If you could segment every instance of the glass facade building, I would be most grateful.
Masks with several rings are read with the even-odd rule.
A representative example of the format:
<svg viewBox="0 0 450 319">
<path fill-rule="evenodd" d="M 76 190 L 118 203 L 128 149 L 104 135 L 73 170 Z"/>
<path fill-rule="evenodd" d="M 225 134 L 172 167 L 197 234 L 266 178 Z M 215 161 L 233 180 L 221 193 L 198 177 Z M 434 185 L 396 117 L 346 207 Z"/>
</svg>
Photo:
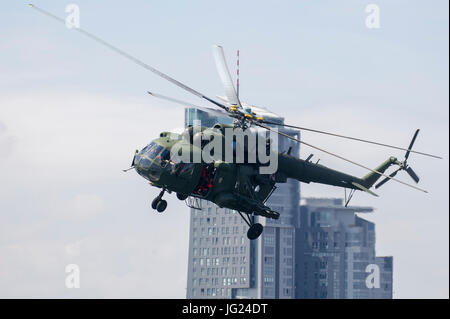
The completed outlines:
<svg viewBox="0 0 450 319">
<path fill-rule="evenodd" d="M 356 215 L 356 213 L 369 213 L 374 210 L 370 207 L 344 207 L 342 199 L 306 198 L 300 208 L 300 225 L 296 233 L 296 298 L 353 299 L 392 298 L 392 287 L 393 261 L 392 257 L 376 257 L 375 250 L 375 224 Z M 372 286 L 370 276 L 375 268 L 377 273 L 375 280 L 377 284 Z"/>
</svg>

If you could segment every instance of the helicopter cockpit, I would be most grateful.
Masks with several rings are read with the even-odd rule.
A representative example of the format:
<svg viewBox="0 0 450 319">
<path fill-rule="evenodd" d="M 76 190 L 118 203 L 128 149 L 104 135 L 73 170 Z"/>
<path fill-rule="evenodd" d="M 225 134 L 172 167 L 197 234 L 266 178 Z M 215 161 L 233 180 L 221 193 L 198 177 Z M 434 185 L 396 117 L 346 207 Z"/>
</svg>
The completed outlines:
<svg viewBox="0 0 450 319">
<path fill-rule="evenodd" d="M 133 162 L 134 165 L 138 174 L 151 181 L 158 181 L 162 172 L 162 169 L 166 166 L 167 161 L 170 157 L 170 151 L 165 148 L 161 145 L 154 142 L 152 142 L 145 147 L 138 153 L 136 155 Z"/>
</svg>

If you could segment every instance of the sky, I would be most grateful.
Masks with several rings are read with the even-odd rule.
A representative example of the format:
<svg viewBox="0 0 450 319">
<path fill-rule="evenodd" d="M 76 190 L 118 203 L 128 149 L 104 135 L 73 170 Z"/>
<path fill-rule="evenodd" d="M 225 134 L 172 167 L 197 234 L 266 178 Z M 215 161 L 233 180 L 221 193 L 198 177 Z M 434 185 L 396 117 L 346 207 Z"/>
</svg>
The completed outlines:
<svg viewBox="0 0 450 319">
<path fill-rule="evenodd" d="M 407 147 L 415 130 L 421 128 L 414 149 L 441 155 L 442 161 L 412 154 L 408 161 L 421 178 L 419 186 L 430 192 L 425 194 L 391 181 L 377 191 L 379 199 L 358 192 L 352 204 L 375 207 L 375 213 L 362 216 L 376 223 L 377 256 L 394 256 L 394 298 L 449 298 L 449 170 L 449 126 L 448 1 L 442 1 L 232 1 L 223 2 L 201 1 L 77 1 L 71 2 L 38 0 L 34 4 L 64 18 L 66 5 L 73 3 L 80 7 L 80 26 L 208 96 L 223 95 L 223 89 L 214 65 L 211 45 L 223 45 L 233 75 L 236 49 L 240 50 L 240 98 L 247 103 L 267 108 L 285 118 L 287 123 L 335 132 Z M 145 92 L 149 90 L 205 106 L 204 102 L 59 23 L 31 9 L 23 1 L 5 1 L 0 12 L 0 238 L 0 298 L 185 298 L 190 210 L 173 195 L 166 196 L 169 208 L 162 214 L 156 214 L 149 205 L 158 192 L 132 171 L 126 174 L 120 170 L 129 167 L 135 149 L 140 149 L 161 132 L 183 127 L 184 109 L 167 102 L 153 99 Z M 374 168 L 391 155 L 403 158 L 403 152 L 306 133 L 301 136 L 304 140 Z M 367 174 L 363 169 L 302 146 L 301 157 L 305 158 L 311 153 L 325 165 L 358 176 Z M 323 185 L 301 184 L 301 197 L 343 197 L 343 190 Z M 370 3 L 378 4 L 380 11 L 380 29 L 367 29 L 365 8 Z M 77 264 L 80 268 L 80 289 L 68 289 L 65 285 L 67 264 Z M 396 177 L 407 182 L 413 182 L 402 171 Z"/>
</svg>

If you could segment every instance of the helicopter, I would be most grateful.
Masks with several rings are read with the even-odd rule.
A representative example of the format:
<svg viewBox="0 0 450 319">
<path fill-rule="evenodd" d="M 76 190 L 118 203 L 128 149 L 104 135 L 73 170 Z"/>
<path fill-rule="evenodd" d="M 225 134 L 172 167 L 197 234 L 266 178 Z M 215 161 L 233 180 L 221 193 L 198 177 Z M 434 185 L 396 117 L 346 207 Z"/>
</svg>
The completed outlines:
<svg viewBox="0 0 450 319">
<path fill-rule="evenodd" d="M 210 163 L 203 161 L 197 163 L 178 161 L 174 160 L 171 155 L 175 146 L 187 150 L 191 159 L 202 152 L 204 148 L 195 146 L 195 140 L 202 136 L 212 135 L 216 138 L 225 139 L 225 128 L 234 129 L 233 125 L 216 123 L 213 128 L 204 127 L 197 128 L 201 132 L 194 133 L 194 127 L 188 127 L 183 134 L 164 132 L 140 151 L 136 151 L 130 168 L 124 171 L 133 169 L 141 176 L 148 180 L 151 185 L 160 188 L 161 192 L 151 203 L 152 208 L 159 212 L 163 212 L 167 206 L 167 201 L 162 198 L 165 192 L 171 193 L 175 192 L 178 200 L 186 200 L 191 197 L 212 202 L 219 206 L 234 210 L 239 213 L 249 227 L 247 237 L 252 240 L 258 238 L 264 229 L 260 223 L 255 223 L 255 216 L 259 215 L 267 218 L 278 219 L 280 214 L 264 204 L 276 189 L 276 183 L 286 183 L 288 178 L 294 179 L 304 183 L 318 183 L 350 189 L 350 193 L 345 205 L 347 205 L 356 190 L 364 191 L 374 196 L 379 196 L 369 189 L 373 186 L 378 188 L 391 179 L 401 170 L 405 170 L 415 182 L 419 183 L 419 177 L 406 162 L 410 152 L 406 153 L 404 162 L 394 157 L 390 157 L 371 172 L 361 178 L 346 174 L 311 161 L 311 155 L 304 160 L 291 155 L 292 146 L 287 152 L 276 153 L 278 164 L 276 172 L 272 174 L 262 174 L 257 170 L 262 164 L 258 162 L 254 163 L 246 161 L 242 163 L 235 163 L 237 154 L 233 154 L 233 161 L 225 161 L 221 158 L 216 158 Z M 393 165 L 398 166 L 397 170 L 376 184 L 386 170 Z M 194 204 L 187 202 L 188 206 L 195 209 L 201 209 Z M 410 145 L 411 149 L 419 130 L 417 130 Z M 266 140 L 266 150 L 270 148 L 270 140 Z"/>
<path fill-rule="evenodd" d="M 161 214 L 167 207 L 167 201 L 163 199 L 165 193 L 176 193 L 178 200 L 205 200 L 238 212 L 248 226 L 247 237 L 251 240 L 257 239 L 263 231 L 263 226 L 254 220 L 256 215 L 277 220 L 281 215 L 265 204 L 276 188 L 276 183 L 286 183 L 289 178 L 305 183 L 319 183 L 349 189 L 350 193 L 345 202 L 346 207 L 357 190 L 374 196 L 378 196 L 371 188 L 377 189 L 387 182 L 392 180 L 423 192 L 428 191 L 394 178 L 399 171 L 405 171 L 417 185 L 420 179 L 407 162 L 411 153 L 437 158 L 442 157 L 412 150 L 420 129 L 415 130 L 412 140 L 407 148 L 387 144 L 284 123 L 265 117 L 260 108 L 253 107 L 239 100 L 239 78 L 235 87 L 221 46 L 213 45 L 213 51 L 216 65 L 226 96 L 213 99 L 195 90 L 81 28 L 77 27 L 71 29 L 79 32 L 184 90 L 214 105 L 214 108 L 195 105 L 152 92 L 148 92 L 151 96 L 189 107 L 195 108 L 214 115 L 231 119 L 233 124 L 217 123 L 211 127 L 189 126 L 181 134 L 173 132 L 163 132 L 140 150 L 136 150 L 129 168 L 122 171 L 126 172 L 133 169 L 153 186 L 161 189 L 160 194 L 151 202 L 151 207 Z M 283 131 L 278 131 L 277 127 L 288 128 L 333 136 L 405 151 L 405 155 L 402 161 L 392 156 L 373 169 L 322 148 L 316 146 Z M 289 139 L 370 171 L 363 177 L 353 176 L 311 161 L 312 153 L 305 160 L 291 155 L 292 148 L 282 153 L 273 149 L 273 139 L 265 138 L 254 147 L 247 142 L 227 138 L 227 130 L 238 130 L 245 133 L 262 131 Z M 202 156 L 212 138 L 224 148 L 231 149 L 232 154 L 228 157 L 222 153 L 207 160 Z M 260 154 L 266 155 L 273 154 L 278 164 L 275 170 L 270 173 L 261 173 L 261 168 L 267 167 Z M 65 20 L 31 4 L 32 8 L 65 24 Z M 392 166 L 398 166 L 390 175 L 384 173 Z M 188 160 L 176 159 L 181 151 Z M 194 204 L 187 202 L 188 206 L 199 209 Z M 239 150 L 245 155 L 239 160 Z M 197 157 L 200 161 L 192 161 Z"/>
</svg>

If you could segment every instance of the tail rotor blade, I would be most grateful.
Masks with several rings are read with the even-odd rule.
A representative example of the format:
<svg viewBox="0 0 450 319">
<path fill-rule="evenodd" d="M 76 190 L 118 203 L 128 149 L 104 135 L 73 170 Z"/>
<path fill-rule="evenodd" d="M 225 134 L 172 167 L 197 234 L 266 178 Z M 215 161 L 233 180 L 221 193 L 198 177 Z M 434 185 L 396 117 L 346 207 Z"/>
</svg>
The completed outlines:
<svg viewBox="0 0 450 319">
<path fill-rule="evenodd" d="M 383 185 L 388 181 L 389 181 L 389 178 L 385 178 L 375 186 L 375 189 L 377 189 Z"/>
<path fill-rule="evenodd" d="M 399 168 L 389 175 L 390 178 L 387 178 L 387 177 L 377 184 L 375 187 L 377 189 L 387 182 L 388 181 L 397 174 L 397 172 L 401 170 L 400 168 Z"/>
<path fill-rule="evenodd" d="M 406 170 L 406 171 L 415 182 L 418 183 L 420 179 L 416 173 L 415 173 L 411 167 L 408 167 Z"/>
<path fill-rule="evenodd" d="M 413 139 L 412 139 L 407 151 L 405 155 L 405 161 L 407 160 L 409 156 L 414 143 L 420 130 L 421 129 L 417 129 L 413 137 Z"/>
</svg>

